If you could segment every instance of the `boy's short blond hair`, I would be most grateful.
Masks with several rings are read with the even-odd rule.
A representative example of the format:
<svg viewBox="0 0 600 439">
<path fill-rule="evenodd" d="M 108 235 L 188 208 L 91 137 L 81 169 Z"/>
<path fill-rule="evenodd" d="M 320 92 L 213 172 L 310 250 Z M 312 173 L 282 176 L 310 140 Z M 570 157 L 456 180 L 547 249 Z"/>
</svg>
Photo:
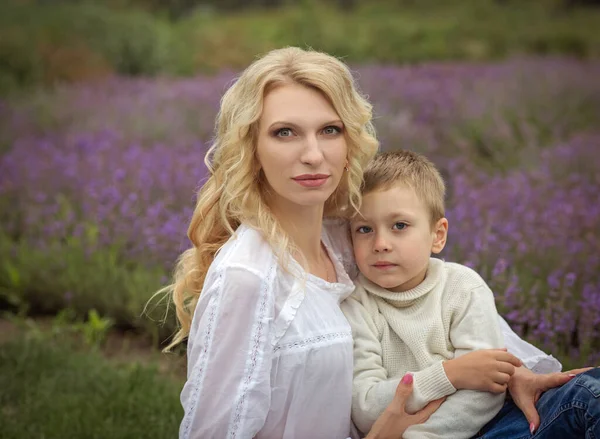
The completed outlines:
<svg viewBox="0 0 600 439">
<path fill-rule="evenodd" d="M 407 185 L 415 191 L 417 196 L 424 201 L 430 212 L 430 217 L 432 226 L 440 219 L 445 216 L 445 184 L 439 171 L 433 163 L 423 155 L 405 150 L 397 150 L 377 154 L 373 160 L 369 163 L 364 173 L 364 178 L 361 188 L 361 192 L 363 196 L 373 191 L 389 189 L 396 185 Z"/>
</svg>

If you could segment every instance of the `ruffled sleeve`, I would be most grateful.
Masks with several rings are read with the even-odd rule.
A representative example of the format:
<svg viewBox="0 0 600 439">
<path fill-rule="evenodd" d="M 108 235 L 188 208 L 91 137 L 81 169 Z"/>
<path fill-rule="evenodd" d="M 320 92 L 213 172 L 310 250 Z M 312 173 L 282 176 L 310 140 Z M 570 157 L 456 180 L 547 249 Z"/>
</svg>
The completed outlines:
<svg viewBox="0 0 600 439">
<path fill-rule="evenodd" d="M 323 227 L 329 239 L 330 244 L 340 259 L 346 272 L 351 279 L 355 279 L 358 275 L 358 269 L 355 262 L 349 227 L 348 220 L 341 218 L 326 218 L 323 223 Z"/>
<path fill-rule="evenodd" d="M 274 312 L 274 302 L 268 273 L 263 275 L 238 267 L 225 267 L 213 276 L 210 285 L 206 285 L 196 310 L 188 344 L 188 377 L 181 394 L 181 401 L 185 412 L 179 434 L 180 439 L 192 439 L 226 437 L 252 438 L 263 428 L 270 406 L 270 375 L 272 360 L 272 328 Z"/>
<path fill-rule="evenodd" d="M 560 372 L 562 369 L 562 364 L 554 357 L 545 353 L 536 347 L 520 338 L 510 327 L 506 321 L 499 315 L 499 322 L 505 342 L 506 347 L 508 351 L 523 361 L 524 366 L 536 373 L 545 373 Z"/>
<path fill-rule="evenodd" d="M 289 287 L 289 294 L 288 296 L 280 294 L 283 304 L 275 320 L 273 327 L 273 336 L 271 339 L 271 344 L 274 349 L 280 340 L 286 332 L 294 319 L 296 315 L 297 311 L 305 297 L 304 291 L 302 287 L 301 279 L 293 279 L 291 287 Z"/>
</svg>

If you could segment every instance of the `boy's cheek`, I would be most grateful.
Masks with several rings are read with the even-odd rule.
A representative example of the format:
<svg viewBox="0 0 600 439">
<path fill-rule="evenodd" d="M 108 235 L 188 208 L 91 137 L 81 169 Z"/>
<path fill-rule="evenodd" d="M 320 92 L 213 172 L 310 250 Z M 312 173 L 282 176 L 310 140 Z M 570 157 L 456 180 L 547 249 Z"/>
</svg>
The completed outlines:
<svg viewBox="0 0 600 439">
<path fill-rule="evenodd" d="M 360 269 L 361 264 L 362 265 L 366 258 L 364 247 L 364 244 L 358 243 L 360 242 L 355 241 L 354 246 L 354 252 L 355 260 Z"/>
</svg>

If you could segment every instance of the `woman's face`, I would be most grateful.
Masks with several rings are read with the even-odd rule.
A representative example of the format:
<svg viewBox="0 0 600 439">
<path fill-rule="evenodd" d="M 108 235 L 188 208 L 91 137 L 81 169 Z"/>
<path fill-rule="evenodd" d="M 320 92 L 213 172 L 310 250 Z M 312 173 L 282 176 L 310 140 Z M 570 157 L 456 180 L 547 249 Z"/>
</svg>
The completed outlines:
<svg viewBox="0 0 600 439">
<path fill-rule="evenodd" d="M 323 205 L 337 187 L 343 175 L 347 156 L 347 145 L 342 121 L 328 100 L 317 90 L 294 83 L 287 83 L 270 90 L 265 97 L 262 115 L 259 121 L 259 132 L 257 142 L 257 158 L 273 197 L 272 201 L 281 205 L 314 206 Z"/>
</svg>

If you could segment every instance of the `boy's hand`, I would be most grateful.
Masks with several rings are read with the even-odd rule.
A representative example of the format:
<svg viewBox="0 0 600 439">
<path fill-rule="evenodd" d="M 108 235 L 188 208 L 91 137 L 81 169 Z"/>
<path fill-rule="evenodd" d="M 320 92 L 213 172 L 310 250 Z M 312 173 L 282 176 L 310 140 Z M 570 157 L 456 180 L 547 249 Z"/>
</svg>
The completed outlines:
<svg viewBox="0 0 600 439">
<path fill-rule="evenodd" d="M 474 351 L 459 357 L 444 362 L 443 366 L 449 380 L 456 389 L 464 389 L 484 391 L 495 393 L 501 393 L 507 390 L 509 380 L 514 373 L 516 368 L 522 365 L 521 361 L 516 357 L 508 352 L 504 349 L 490 349 Z"/>
</svg>

